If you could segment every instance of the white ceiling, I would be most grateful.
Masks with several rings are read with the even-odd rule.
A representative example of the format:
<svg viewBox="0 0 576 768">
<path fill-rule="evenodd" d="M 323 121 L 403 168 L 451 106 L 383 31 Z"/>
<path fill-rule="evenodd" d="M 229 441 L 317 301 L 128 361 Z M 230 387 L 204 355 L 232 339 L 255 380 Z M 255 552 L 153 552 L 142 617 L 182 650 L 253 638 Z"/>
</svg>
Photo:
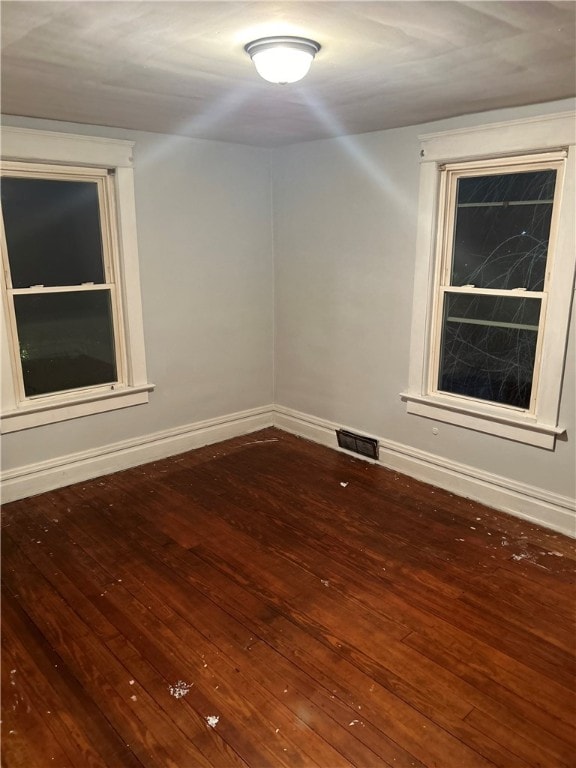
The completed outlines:
<svg viewBox="0 0 576 768">
<path fill-rule="evenodd" d="M 266 146 L 272 146 L 335 135 L 368 132 L 497 108 L 555 100 L 576 94 L 575 55 L 575 2 L 491 1 L 471 2 L 402 0 L 398 2 L 267 2 L 234 2 L 77 0 L 72 2 L 30 2 L 19 0 L 2 2 L 2 109 L 3 113 L 162 132 Z M 313 38 L 323 45 L 307 78 L 299 84 L 280 86 L 261 81 L 242 47 L 249 41 L 269 34 L 295 34 Z"/>
</svg>

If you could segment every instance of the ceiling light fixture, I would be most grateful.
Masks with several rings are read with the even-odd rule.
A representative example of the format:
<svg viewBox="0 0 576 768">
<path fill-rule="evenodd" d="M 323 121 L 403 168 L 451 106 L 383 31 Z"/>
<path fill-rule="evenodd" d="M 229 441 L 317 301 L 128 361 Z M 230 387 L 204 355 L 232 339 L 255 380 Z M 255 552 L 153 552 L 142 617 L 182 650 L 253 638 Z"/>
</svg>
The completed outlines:
<svg viewBox="0 0 576 768">
<path fill-rule="evenodd" d="M 303 78 L 308 72 L 315 56 L 322 46 L 316 42 L 306 38 L 286 36 L 260 38 L 247 44 L 244 49 L 250 56 L 260 76 L 271 83 L 286 84 L 295 82 Z"/>
</svg>

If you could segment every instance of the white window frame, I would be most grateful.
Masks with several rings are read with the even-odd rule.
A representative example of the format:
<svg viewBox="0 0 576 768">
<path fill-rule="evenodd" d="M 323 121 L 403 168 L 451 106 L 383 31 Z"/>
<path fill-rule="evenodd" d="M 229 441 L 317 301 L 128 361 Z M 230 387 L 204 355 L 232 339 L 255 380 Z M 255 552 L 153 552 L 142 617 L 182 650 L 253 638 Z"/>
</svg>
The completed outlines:
<svg viewBox="0 0 576 768">
<path fill-rule="evenodd" d="M 30 174 L 36 177 L 43 170 L 49 177 L 55 173 L 93 180 L 100 179 L 100 203 L 106 207 L 108 225 L 103 232 L 107 280 L 115 284 L 114 331 L 117 350 L 118 382 L 109 384 L 31 397 L 25 397 L 21 383 L 21 369 L 9 289 L 9 278 L 3 270 L 2 285 L 3 300 L 0 304 L 2 384 L 1 396 L 2 412 L 0 425 L 2 434 L 146 403 L 154 386 L 147 381 L 139 274 L 132 160 L 134 142 L 5 127 L 0 130 L 2 164 L 8 173 Z M 1 247 L 6 251 L 5 241 Z"/>
<path fill-rule="evenodd" d="M 475 128 L 421 136 L 421 162 L 416 265 L 408 390 L 400 395 L 406 403 L 408 413 L 548 449 L 554 449 L 556 437 L 566 431 L 558 422 L 563 371 L 565 364 L 576 260 L 576 243 L 574 221 L 576 178 L 576 113 L 569 112 L 525 120 L 487 125 Z M 564 172 L 558 177 L 554 208 L 556 225 L 551 233 L 551 248 L 553 255 L 548 264 L 546 318 L 539 340 L 537 365 L 535 369 L 535 396 L 529 409 L 520 409 L 437 391 L 434 361 L 437 355 L 438 296 L 441 284 L 442 255 L 446 242 L 446 228 L 439 219 L 440 203 L 445 192 L 441 187 L 444 178 L 443 167 L 474 162 L 477 166 L 513 163 L 523 156 L 538 154 L 555 157 L 564 163 Z M 528 296 L 527 292 L 518 292 L 518 296 Z"/>
</svg>

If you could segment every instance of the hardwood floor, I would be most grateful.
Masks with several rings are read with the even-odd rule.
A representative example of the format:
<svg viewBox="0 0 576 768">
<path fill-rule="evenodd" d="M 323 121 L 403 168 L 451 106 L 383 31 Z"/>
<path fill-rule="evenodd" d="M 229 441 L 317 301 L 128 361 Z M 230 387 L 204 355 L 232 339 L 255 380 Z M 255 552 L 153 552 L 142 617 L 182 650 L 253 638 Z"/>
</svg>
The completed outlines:
<svg viewBox="0 0 576 768">
<path fill-rule="evenodd" d="M 4 768 L 79 767 L 190 768 L 198 766 L 303 767 L 478 768 L 482 766 L 559 768 L 575 766 L 575 541 L 391 472 L 272 429 L 4 506 L 3 522 L 2 747 Z"/>
</svg>

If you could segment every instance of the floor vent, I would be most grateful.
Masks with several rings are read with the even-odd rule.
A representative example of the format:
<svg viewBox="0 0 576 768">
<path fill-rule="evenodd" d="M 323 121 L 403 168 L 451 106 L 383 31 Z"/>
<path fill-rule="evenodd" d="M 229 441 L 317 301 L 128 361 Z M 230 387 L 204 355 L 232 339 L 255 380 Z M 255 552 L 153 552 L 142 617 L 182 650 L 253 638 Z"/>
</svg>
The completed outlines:
<svg viewBox="0 0 576 768">
<path fill-rule="evenodd" d="M 375 439 L 356 434 L 345 430 L 339 429 L 336 433 L 339 447 L 376 460 L 378 459 L 378 441 Z"/>
</svg>

